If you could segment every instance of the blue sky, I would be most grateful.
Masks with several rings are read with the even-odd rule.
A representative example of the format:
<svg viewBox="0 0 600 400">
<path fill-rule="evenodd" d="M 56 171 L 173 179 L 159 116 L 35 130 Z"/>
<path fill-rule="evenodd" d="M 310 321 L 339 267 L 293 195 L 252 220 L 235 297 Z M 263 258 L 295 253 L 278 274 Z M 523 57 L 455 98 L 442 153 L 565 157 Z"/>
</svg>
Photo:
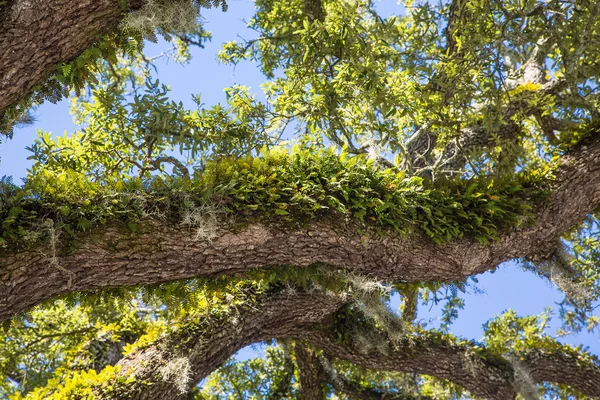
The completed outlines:
<svg viewBox="0 0 600 400">
<path fill-rule="evenodd" d="M 202 13 L 206 28 L 213 33 L 213 40 L 202 49 L 192 49 L 193 61 L 187 66 L 171 63 L 158 62 L 158 79 L 172 87 L 171 97 L 190 107 L 194 106 L 191 95 L 201 93 L 203 102 L 209 105 L 226 100 L 223 88 L 236 84 L 251 86 L 253 92 L 260 96 L 262 92 L 259 85 L 264 80 L 256 65 L 250 62 L 242 63 L 235 67 L 218 64 L 215 58 L 222 43 L 241 37 L 251 39 L 254 33 L 246 29 L 246 22 L 253 14 L 253 3 L 245 0 L 229 0 L 229 9 L 226 14 L 218 10 L 207 10 Z M 471 339 L 480 339 L 482 335 L 482 325 L 491 317 L 509 309 L 515 309 L 520 315 L 539 314 L 548 306 L 553 306 L 563 298 L 560 292 L 548 282 L 529 272 L 524 272 L 515 263 L 505 263 L 494 273 L 485 273 L 478 277 L 483 294 L 470 294 L 466 296 L 466 306 L 451 328 L 451 332 Z M 26 169 L 30 164 L 25 146 L 31 144 L 39 128 L 59 134 L 77 129 L 70 118 L 68 100 L 55 104 L 45 104 L 39 107 L 35 113 L 37 120 L 33 125 L 15 131 L 15 138 L 0 147 L 0 175 L 12 175 L 16 184 L 26 173 Z M 568 343 L 589 346 L 590 351 L 600 355 L 600 341 L 597 335 L 581 333 L 564 337 L 559 340 Z M 430 326 L 438 326 L 440 309 L 419 309 L 419 319 L 430 320 Z M 390 0 L 382 0 L 379 5 L 382 14 L 400 13 L 403 9 Z M 165 43 L 147 45 L 146 50 L 148 55 L 156 55 L 165 49 Z M 251 357 L 258 353 L 247 348 L 239 354 L 239 358 Z M 558 317 L 554 317 L 553 327 L 558 327 Z"/>
</svg>

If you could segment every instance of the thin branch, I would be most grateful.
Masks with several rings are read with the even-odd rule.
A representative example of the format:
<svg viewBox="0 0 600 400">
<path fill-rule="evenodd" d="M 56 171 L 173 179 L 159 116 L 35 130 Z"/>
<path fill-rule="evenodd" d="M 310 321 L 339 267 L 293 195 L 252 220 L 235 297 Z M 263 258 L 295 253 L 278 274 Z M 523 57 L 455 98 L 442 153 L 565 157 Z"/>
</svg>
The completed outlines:
<svg viewBox="0 0 600 400">
<path fill-rule="evenodd" d="M 401 319 L 406 323 L 412 324 L 415 320 L 417 316 L 418 297 L 419 293 L 419 287 L 415 285 L 412 285 L 405 288 L 401 293 L 403 301 L 403 306 Z"/>
<path fill-rule="evenodd" d="M 156 169 L 159 169 L 161 163 L 169 163 L 173 164 L 174 168 L 179 171 L 181 176 L 185 177 L 189 177 L 189 171 L 181 161 L 172 156 L 160 156 L 153 160 L 153 164 Z"/>
</svg>

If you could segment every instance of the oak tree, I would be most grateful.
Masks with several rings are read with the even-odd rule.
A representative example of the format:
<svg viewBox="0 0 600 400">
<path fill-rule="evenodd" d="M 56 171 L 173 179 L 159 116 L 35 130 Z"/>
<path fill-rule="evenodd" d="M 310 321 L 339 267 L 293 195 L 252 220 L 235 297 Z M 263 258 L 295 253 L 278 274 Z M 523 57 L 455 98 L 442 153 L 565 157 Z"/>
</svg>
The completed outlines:
<svg viewBox="0 0 600 400">
<path fill-rule="evenodd" d="M 565 345 L 547 330 L 548 314 L 520 317 L 511 310 L 488 321 L 482 341 L 453 336 L 448 329 L 462 307 L 461 292 L 477 287 L 476 276 L 512 259 L 560 288 L 565 296 L 559 307 L 564 332 L 597 331 L 600 287 L 599 249 L 600 157 L 598 73 L 600 69 L 600 5 L 593 1 L 453 0 L 449 2 L 404 1 L 401 14 L 383 17 L 370 0 L 255 0 L 256 13 L 248 22 L 256 37 L 224 44 L 218 58 L 226 64 L 256 61 L 265 77 L 263 102 L 242 85 L 226 88 L 227 104 L 208 107 L 196 96 L 194 110 L 170 99 L 169 90 L 152 75 L 153 60 L 143 53 L 144 40 L 161 36 L 173 44 L 173 57 L 186 63 L 190 46 L 201 46 L 210 35 L 197 22 L 201 7 L 226 6 L 222 1 L 169 0 L 76 2 L 9 0 L 0 3 L 0 107 L 3 136 L 10 137 L 15 124 L 28 122 L 31 106 L 70 95 L 73 115 L 81 129 L 58 138 L 42 130 L 30 149 L 34 163 L 22 186 L 5 177 L 0 181 L 0 319 L 4 320 L 0 344 L 0 393 L 11 398 L 97 398 L 101 399 L 332 398 L 389 399 L 426 398 L 600 398 L 600 359 L 582 348 Z M 418 317 L 419 310 L 441 302 L 444 322 L 437 330 L 426 327 Z M 242 346 L 267 341 L 265 357 L 244 361 L 230 359 Z M 390 299 L 400 296 L 400 310 L 391 310 Z"/>
</svg>

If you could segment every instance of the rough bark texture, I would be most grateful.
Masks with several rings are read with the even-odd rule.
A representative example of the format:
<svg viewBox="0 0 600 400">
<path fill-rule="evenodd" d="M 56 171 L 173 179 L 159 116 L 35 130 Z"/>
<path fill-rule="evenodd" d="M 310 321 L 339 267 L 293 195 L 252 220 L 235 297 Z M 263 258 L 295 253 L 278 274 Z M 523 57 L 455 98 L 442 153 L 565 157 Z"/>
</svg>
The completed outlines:
<svg viewBox="0 0 600 400">
<path fill-rule="evenodd" d="M 281 291 L 275 294 L 264 295 L 258 302 L 220 319 L 192 322 L 180 331 L 132 353 L 118 363 L 121 375 L 135 378 L 133 382 L 119 386 L 114 393 L 99 395 L 103 399 L 113 398 L 122 399 L 185 399 L 190 389 L 217 368 L 242 347 L 275 337 L 290 337 L 322 323 L 344 303 L 345 297 L 315 292 L 310 294 Z"/>
<path fill-rule="evenodd" d="M 430 375 L 449 380 L 465 388 L 475 395 L 487 398 L 504 399 L 514 398 L 514 389 L 510 385 L 512 374 L 510 369 L 505 369 L 505 364 L 497 366 L 483 362 L 475 356 L 470 358 L 465 353 L 464 349 L 444 343 L 436 343 L 428 342 L 416 337 L 404 340 L 393 349 L 386 345 L 386 355 L 375 349 L 357 349 L 352 345 L 336 343 L 326 333 L 312 332 L 307 339 L 314 345 L 325 350 L 339 359 L 351 362 L 361 366 L 377 370 L 407 372 Z M 385 338 L 381 338 L 381 343 L 386 343 Z"/>
<path fill-rule="evenodd" d="M 297 361 L 300 383 L 300 400 L 315 400 L 323 398 L 323 392 L 322 388 L 324 378 L 322 369 L 319 361 L 313 350 L 309 349 L 303 343 L 297 343 L 295 347 L 296 363 Z"/>
<path fill-rule="evenodd" d="M 465 388 L 478 397 L 493 399 L 514 399 L 518 393 L 533 388 L 523 386 L 546 382 L 566 384 L 593 398 L 600 398 L 600 367 L 577 357 L 560 351 L 545 351 L 533 350 L 522 355 L 523 360 L 516 362 L 503 361 L 502 356 L 497 359 L 482 358 L 465 346 L 414 336 L 404 339 L 393 348 L 387 345 L 387 338 L 381 337 L 381 343 L 385 343 L 386 353 L 375 350 L 362 350 L 357 346 L 338 343 L 326 333 L 313 331 L 305 336 L 311 344 L 326 351 L 339 359 L 351 362 L 357 365 L 376 370 L 406 372 L 429 375 L 449 380 L 458 385 Z M 371 337 L 376 338 L 380 334 L 373 332 Z M 529 376 L 523 377 L 523 372 Z"/>
<path fill-rule="evenodd" d="M 580 148 L 563 158 L 557 171 L 555 188 L 545 205 L 541 206 L 533 224 L 502 236 L 499 241 L 484 245 L 466 237 L 443 245 L 436 245 L 418 234 L 405 238 L 392 233 L 384 237 L 374 234 L 369 236 L 361 235 L 354 226 L 338 227 L 316 222 L 309 228 L 294 231 L 256 224 L 236 233 L 222 229 L 213 241 L 196 240 L 194 232 L 175 226 L 167 226 L 155 221 L 142 221 L 137 233 L 113 226 L 100 228 L 79 238 L 74 254 L 54 257 L 51 249 L 45 248 L 5 254 L 0 260 L 0 319 L 5 319 L 43 301 L 68 292 L 93 290 L 101 288 L 148 284 L 195 277 L 242 273 L 253 268 L 284 265 L 304 267 L 319 262 L 369 275 L 381 280 L 434 281 L 459 279 L 495 268 L 499 263 L 519 257 L 545 257 L 552 253 L 561 234 L 579 222 L 600 202 L 600 139 L 591 144 Z"/>
<path fill-rule="evenodd" d="M 580 357 L 570 354 L 559 352 L 530 351 L 524 357 L 522 364 L 529 375 L 534 382 L 550 382 L 567 385 L 575 388 L 585 394 L 594 398 L 600 398 L 600 368 L 591 364 L 582 361 Z"/>
<path fill-rule="evenodd" d="M 74 58 L 96 41 L 100 35 L 118 26 L 123 11 L 118 0 L 13 0 L 4 6 L 0 5 L 0 112 L 29 94 L 34 86 L 42 82 L 51 76 L 56 65 Z M 141 7 L 142 0 L 129 0 L 124 2 L 128 8 L 132 9 Z"/>
</svg>

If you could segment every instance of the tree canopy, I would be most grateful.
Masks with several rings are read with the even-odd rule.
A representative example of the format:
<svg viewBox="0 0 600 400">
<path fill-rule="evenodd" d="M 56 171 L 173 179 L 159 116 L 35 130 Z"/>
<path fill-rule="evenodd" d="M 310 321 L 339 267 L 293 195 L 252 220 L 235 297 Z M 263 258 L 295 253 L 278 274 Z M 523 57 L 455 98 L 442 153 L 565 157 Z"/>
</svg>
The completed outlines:
<svg viewBox="0 0 600 400">
<path fill-rule="evenodd" d="M 565 344 L 555 336 L 599 329 L 600 107 L 600 5 L 593 1 L 476 0 L 404 1 L 398 15 L 382 16 L 370 0 L 257 0 L 248 24 L 255 36 L 223 44 L 217 58 L 226 66 L 255 61 L 264 76 L 264 100 L 242 84 L 225 88 L 226 104 L 204 105 L 198 92 L 192 109 L 169 98 L 169 88 L 156 78 L 156 58 L 144 52 L 145 41 L 166 40 L 173 48 L 159 56 L 187 64 L 191 47 L 201 47 L 211 38 L 198 19 L 205 7 L 236 7 L 221 0 L 49 1 L 46 7 L 27 0 L 0 0 L 0 139 L 10 140 L 19 125 L 30 123 L 35 105 L 70 97 L 72 114 L 80 129 L 58 137 L 42 130 L 28 148 L 34 163 L 22 185 L 5 176 L 0 182 L 0 395 L 13 399 L 165 399 L 286 398 L 315 399 L 600 398 L 600 358 L 585 349 Z M 464 304 L 462 293 L 477 289 L 477 276 L 510 259 L 557 286 L 565 295 L 557 307 L 562 326 L 558 333 L 548 330 L 549 313 L 521 317 L 511 310 L 486 322 L 482 340 L 453 336 L 450 328 Z M 421 322 L 418 312 L 435 304 L 443 309 L 442 324 L 434 330 Z M 266 341 L 265 356 L 243 361 L 230 358 L 242 347 Z M 389 306 L 399 296 L 399 310 Z"/>
</svg>

